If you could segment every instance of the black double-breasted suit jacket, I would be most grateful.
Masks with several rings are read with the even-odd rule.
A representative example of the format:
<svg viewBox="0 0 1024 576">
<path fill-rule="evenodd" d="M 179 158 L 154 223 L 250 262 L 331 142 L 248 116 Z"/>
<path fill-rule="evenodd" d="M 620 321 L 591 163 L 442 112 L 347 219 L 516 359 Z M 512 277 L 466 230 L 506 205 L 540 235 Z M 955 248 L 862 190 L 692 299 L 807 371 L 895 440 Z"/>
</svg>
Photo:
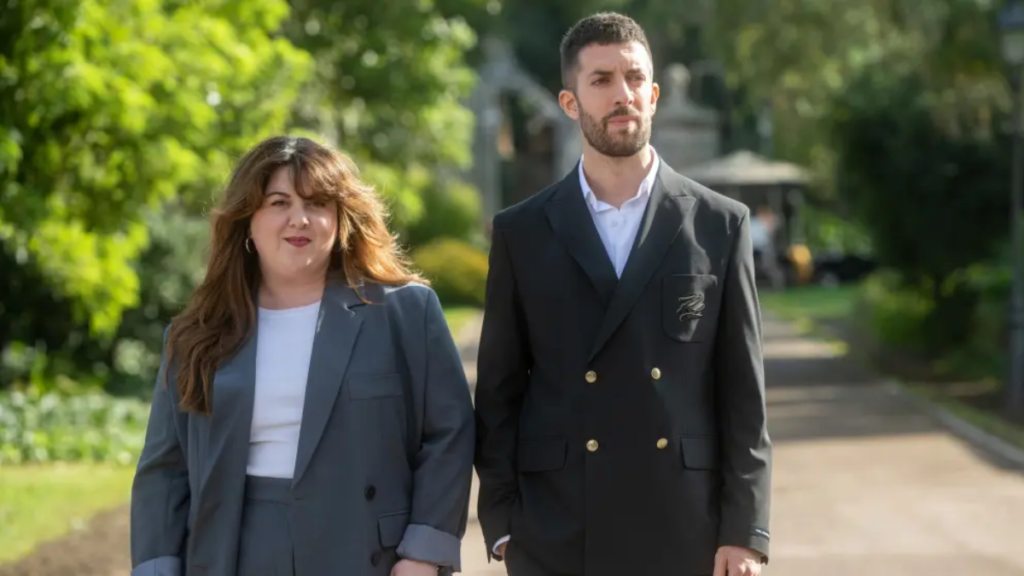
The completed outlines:
<svg viewBox="0 0 1024 576">
<path fill-rule="evenodd" d="M 623 575 L 711 575 L 718 546 L 746 546 L 768 557 L 771 448 L 766 422 L 760 311 L 756 294 L 748 208 L 675 172 L 662 161 L 627 263 L 618 279 L 591 217 L 575 169 L 561 181 L 495 216 L 475 396 L 478 429 L 476 465 L 480 481 L 478 513 L 489 555 L 500 537 L 511 536 L 508 556 L 521 553 L 550 574 Z"/>
</svg>

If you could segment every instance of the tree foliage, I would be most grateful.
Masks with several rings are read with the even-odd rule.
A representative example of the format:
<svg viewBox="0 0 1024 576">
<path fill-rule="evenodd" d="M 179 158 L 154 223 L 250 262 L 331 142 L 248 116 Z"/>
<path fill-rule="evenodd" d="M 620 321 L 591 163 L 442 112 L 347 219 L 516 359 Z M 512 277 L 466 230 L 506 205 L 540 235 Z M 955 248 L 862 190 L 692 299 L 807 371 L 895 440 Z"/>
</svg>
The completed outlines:
<svg viewBox="0 0 1024 576">
<path fill-rule="evenodd" d="M 357 159 L 367 179 L 392 200 L 396 228 L 426 232 L 434 228 L 420 223 L 427 197 L 433 206 L 458 206 L 461 223 L 474 208 L 458 173 L 470 162 L 471 113 L 460 103 L 469 95 L 474 75 L 464 60 L 476 37 L 460 13 L 479 19 L 486 13 L 484 0 L 419 0 L 413 3 L 355 0 L 339 3 L 313 0 L 11 0 L 0 11 L 0 266 L 2 386 L 13 377 L 77 374 L 123 389 L 149 377 L 164 323 L 181 307 L 201 265 L 206 211 L 222 187 L 236 158 L 259 139 L 284 132 L 308 134 L 337 145 Z"/>
<path fill-rule="evenodd" d="M 761 2 L 718 0 L 708 34 L 710 50 L 722 63 L 732 88 L 747 91 L 749 105 L 770 101 L 775 127 L 775 151 L 778 156 L 813 167 L 822 177 L 826 192 L 833 190 L 831 178 L 835 159 L 828 130 L 833 101 L 847 91 L 851 82 L 867 71 L 880 67 L 899 74 L 912 70 L 918 73 L 921 86 L 930 92 L 936 113 L 951 117 L 958 115 L 965 94 L 986 108 L 994 104 L 1006 105 L 1005 87 L 1000 75 L 993 11 L 1001 4 L 974 0 L 768 0 Z"/>
<path fill-rule="evenodd" d="M 518 0 L 504 3 L 497 19 L 489 25 L 490 29 L 508 39 L 521 63 L 537 80 L 554 94 L 561 90 L 559 44 L 565 33 L 581 18 L 601 11 L 616 11 L 634 18 L 645 30 L 653 53 L 656 79 L 667 64 L 680 61 L 690 62 L 700 55 L 700 23 L 706 11 L 706 2 L 680 2 L 673 0 Z"/>
<path fill-rule="evenodd" d="M 465 60 L 465 55 L 476 43 L 476 34 L 461 14 L 476 14 L 486 9 L 483 0 L 450 0 L 440 6 L 432 0 L 412 2 L 382 2 L 378 0 L 349 0 L 343 3 L 320 0 L 292 0 L 292 15 L 283 29 L 293 44 L 309 52 L 315 61 L 315 76 L 306 84 L 301 98 L 296 102 L 296 122 L 321 133 L 358 159 L 366 176 L 391 200 L 395 226 L 404 230 L 424 216 L 423 196 L 428 189 L 443 189 L 456 174 L 469 166 L 473 120 L 471 112 L 462 103 L 473 89 L 474 73 Z"/>
<path fill-rule="evenodd" d="M 26 262 L 39 271 L 56 294 L 70 302 L 76 320 L 87 321 L 95 334 L 112 334 L 123 310 L 137 304 L 139 281 L 132 265 L 148 242 L 141 214 L 176 196 L 203 202 L 225 176 L 235 156 L 255 139 L 283 129 L 289 105 L 311 67 L 308 55 L 272 34 L 289 12 L 284 0 L 227 0 L 204 2 L 162 2 L 158 0 L 22 0 L 7 3 L 0 17 L 0 244 L 19 264 L 1 271 L 6 280 L 18 276 Z M 6 334 L 3 340 L 20 337 L 31 340 L 34 334 Z"/>
<path fill-rule="evenodd" d="M 992 119 L 976 116 L 977 110 L 965 101 L 954 123 L 948 114 L 936 114 L 933 98 L 917 73 L 898 74 L 878 69 L 867 72 L 849 84 L 846 93 L 835 102 L 834 122 L 829 123 L 837 152 L 837 176 L 842 197 L 848 201 L 859 220 L 869 228 L 880 264 L 900 270 L 912 282 L 930 278 L 940 283 L 961 269 L 977 261 L 992 257 L 1008 231 L 1009 176 L 1006 138 L 993 133 Z"/>
</svg>

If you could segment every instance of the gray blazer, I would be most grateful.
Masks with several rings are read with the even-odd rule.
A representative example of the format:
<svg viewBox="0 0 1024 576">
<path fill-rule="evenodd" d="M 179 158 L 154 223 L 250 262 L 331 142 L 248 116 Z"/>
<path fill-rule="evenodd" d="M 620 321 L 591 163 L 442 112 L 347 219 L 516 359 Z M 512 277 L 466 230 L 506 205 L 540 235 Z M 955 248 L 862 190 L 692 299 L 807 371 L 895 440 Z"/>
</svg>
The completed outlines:
<svg viewBox="0 0 1024 576">
<path fill-rule="evenodd" d="M 387 575 L 399 557 L 429 561 L 460 572 L 460 542 L 466 527 L 474 447 L 473 411 L 466 377 L 436 295 L 431 289 L 414 283 L 397 289 L 366 284 L 360 292 L 373 304 L 365 305 L 351 288 L 336 283 L 325 290 L 315 336 L 292 490 L 294 499 L 289 517 L 296 550 L 296 570 L 304 574 Z M 256 335 L 214 374 L 212 418 L 180 411 L 172 371 L 169 386 L 162 385 L 166 362 L 161 363 L 145 443 L 132 488 L 131 515 L 132 576 L 235 576 L 254 392 Z"/>
</svg>

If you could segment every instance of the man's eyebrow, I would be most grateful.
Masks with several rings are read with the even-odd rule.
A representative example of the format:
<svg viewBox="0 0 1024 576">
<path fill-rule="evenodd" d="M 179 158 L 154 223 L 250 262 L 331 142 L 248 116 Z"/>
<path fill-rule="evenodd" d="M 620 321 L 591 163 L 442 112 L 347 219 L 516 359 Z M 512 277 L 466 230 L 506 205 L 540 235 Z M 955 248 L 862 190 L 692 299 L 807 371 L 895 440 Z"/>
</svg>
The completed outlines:
<svg viewBox="0 0 1024 576">
<path fill-rule="evenodd" d="M 597 69 L 589 73 L 589 76 L 611 76 L 614 72 L 609 70 L 603 69 Z M 637 66 L 627 70 L 627 74 L 633 74 L 637 73 L 644 74 L 648 74 L 645 68 Z"/>
</svg>

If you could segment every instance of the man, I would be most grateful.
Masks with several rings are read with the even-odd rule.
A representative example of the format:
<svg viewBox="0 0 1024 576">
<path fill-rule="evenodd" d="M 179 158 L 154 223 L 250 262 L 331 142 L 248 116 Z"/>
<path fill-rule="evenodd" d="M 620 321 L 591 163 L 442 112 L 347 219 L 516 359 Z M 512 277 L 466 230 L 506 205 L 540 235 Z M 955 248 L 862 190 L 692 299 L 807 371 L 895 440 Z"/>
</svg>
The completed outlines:
<svg viewBox="0 0 1024 576">
<path fill-rule="evenodd" d="M 750 232 L 755 264 L 756 277 L 766 279 L 770 287 L 774 289 L 782 287 L 784 283 L 784 275 L 779 265 L 774 236 L 776 226 L 775 215 L 771 208 L 764 205 L 759 205 L 750 218 Z"/>
<path fill-rule="evenodd" d="M 660 160 L 648 143 L 658 95 L 648 43 L 641 28 L 626 16 L 604 13 L 581 20 L 566 34 L 561 47 L 563 83 L 560 102 L 566 114 L 579 121 L 585 144 L 581 164 L 562 181 L 494 217 L 476 396 L 478 429 L 479 516 L 489 554 L 505 561 L 510 576 L 757 575 L 767 558 L 771 449 L 766 427 L 759 306 L 755 288 L 748 209 L 681 176 Z"/>
</svg>

